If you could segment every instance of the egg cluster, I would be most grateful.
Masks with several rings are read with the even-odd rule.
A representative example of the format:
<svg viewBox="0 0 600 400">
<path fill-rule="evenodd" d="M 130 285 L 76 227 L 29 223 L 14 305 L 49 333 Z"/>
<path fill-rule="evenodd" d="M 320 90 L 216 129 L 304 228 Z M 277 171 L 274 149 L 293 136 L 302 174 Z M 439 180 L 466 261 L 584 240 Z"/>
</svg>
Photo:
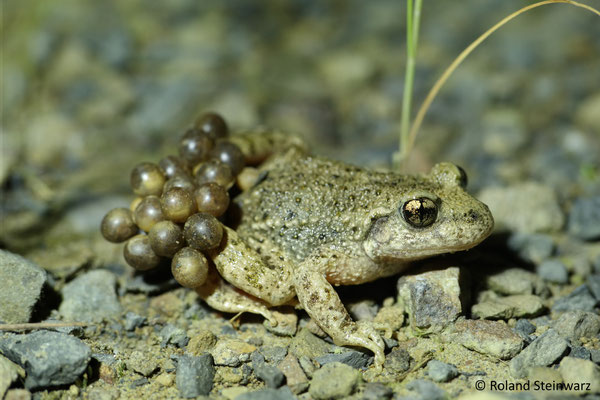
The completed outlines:
<svg viewBox="0 0 600 400">
<path fill-rule="evenodd" d="M 222 117 L 214 113 L 207 113 L 200 116 L 181 138 L 177 156 L 171 155 L 163 158 L 158 163 L 142 162 L 131 170 L 131 187 L 136 196 L 129 208 L 116 208 L 109 211 L 104 217 L 101 224 L 101 233 L 108 241 L 116 243 L 125 242 L 124 257 L 128 264 L 141 271 L 158 267 L 164 259 L 171 259 L 171 269 L 174 277 L 184 287 L 195 288 L 200 286 L 207 280 L 208 260 L 203 252 L 218 247 L 223 237 L 223 226 L 217 218 L 222 216 L 227 210 L 230 202 L 229 191 L 245 164 L 244 156 L 239 147 L 227 140 L 228 128 Z"/>
</svg>

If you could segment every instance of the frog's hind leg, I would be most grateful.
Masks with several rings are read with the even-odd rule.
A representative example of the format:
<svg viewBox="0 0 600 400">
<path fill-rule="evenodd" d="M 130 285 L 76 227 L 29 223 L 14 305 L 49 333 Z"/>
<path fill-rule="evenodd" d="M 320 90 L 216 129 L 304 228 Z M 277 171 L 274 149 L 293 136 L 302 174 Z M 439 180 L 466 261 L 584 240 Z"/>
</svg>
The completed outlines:
<svg viewBox="0 0 600 400">
<path fill-rule="evenodd" d="M 274 327 L 278 323 L 264 302 L 246 294 L 238 290 L 222 279 L 217 271 L 211 267 L 207 280 L 203 285 L 195 290 L 203 300 L 211 307 L 219 311 L 233 313 L 248 312 L 261 315 L 267 319 Z"/>
<path fill-rule="evenodd" d="M 220 247 L 209 252 L 210 256 L 221 276 L 234 286 L 253 296 L 263 300 L 271 306 L 288 304 L 295 296 L 292 274 L 293 266 L 283 255 L 274 250 L 267 255 L 262 255 L 250 247 L 238 236 L 237 232 L 224 225 L 224 237 Z"/>
<path fill-rule="evenodd" d="M 261 163 L 270 156 L 276 153 L 283 153 L 291 149 L 295 152 L 303 154 L 307 152 L 307 144 L 298 136 L 293 135 L 284 132 L 259 128 L 255 130 L 241 133 L 232 136 L 228 139 L 240 148 L 245 157 L 247 165 L 255 166 Z"/>
</svg>

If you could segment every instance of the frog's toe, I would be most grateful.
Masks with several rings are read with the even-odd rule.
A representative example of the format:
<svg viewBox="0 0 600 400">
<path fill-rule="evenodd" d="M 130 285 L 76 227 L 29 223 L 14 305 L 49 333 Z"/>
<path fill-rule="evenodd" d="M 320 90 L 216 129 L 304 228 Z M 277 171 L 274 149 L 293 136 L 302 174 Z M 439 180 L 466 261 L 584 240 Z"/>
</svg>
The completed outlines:
<svg viewBox="0 0 600 400">
<path fill-rule="evenodd" d="M 347 331 L 345 337 L 341 340 L 336 341 L 336 344 L 358 346 L 366 348 L 370 350 L 374 353 L 374 366 L 376 370 L 381 371 L 385 358 L 384 354 L 385 344 L 381 336 L 377 331 L 372 324 L 367 321 L 360 321 L 360 322 L 352 324 L 351 328 Z"/>
</svg>

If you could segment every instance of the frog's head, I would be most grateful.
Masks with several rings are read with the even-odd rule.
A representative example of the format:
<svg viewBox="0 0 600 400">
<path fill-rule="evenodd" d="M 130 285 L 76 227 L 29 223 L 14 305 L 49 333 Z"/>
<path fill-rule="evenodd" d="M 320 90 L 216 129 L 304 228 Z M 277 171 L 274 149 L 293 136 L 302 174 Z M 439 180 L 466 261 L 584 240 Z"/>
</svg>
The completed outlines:
<svg viewBox="0 0 600 400">
<path fill-rule="evenodd" d="M 439 163 L 434 166 L 428 175 L 416 178 L 412 183 L 402 188 L 398 188 L 394 210 L 387 207 L 374 211 L 367 223 L 370 227 L 363 245 L 367 254 L 376 261 L 413 260 L 438 254 L 469 249 L 484 240 L 490 233 L 493 227 L 493 218 L 487 206 L 470 195 L 465 190 L 467 179 L 465 172 L 459 167 L 450 163 Z"/>
</svg>

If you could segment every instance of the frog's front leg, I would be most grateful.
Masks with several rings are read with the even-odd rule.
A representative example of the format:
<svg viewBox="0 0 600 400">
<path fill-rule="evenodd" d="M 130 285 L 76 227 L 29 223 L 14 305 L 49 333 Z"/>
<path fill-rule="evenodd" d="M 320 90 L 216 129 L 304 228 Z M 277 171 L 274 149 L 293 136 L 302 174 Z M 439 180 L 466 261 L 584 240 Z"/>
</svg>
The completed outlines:
<svg viewBox="0 0 600 400">
<path fill-rule="evenodd" d="M 310 257 L 299 265 L 294 272 L 294 282 L 298 299 L 303 307 L 314 321 L 330 336 L 336 345 L 347 345 L 363 347 L 372 351 L 375 357 L 374 364 L 379 371 L 385 361 L 384 350 L 384 343 L 380 335 L 368 321 L 354 322 L 343 305 L 337 293 L 327 279 L 327 272 L 342 267 L 339 263 L 344 261 L 344 255 L 335 258 L 325 257 Z M 331 262 L 338 262 L 337 266 L 333 268 Z"/>
<path fill-rule="evenodd" d="M 206 282 L 195 290 L 203 300 L 211 307 L 219 311 L 233 313 L 248 312 L 261 315 L 267 319 L 273 326 L 277 325 L 277 321 L 268 309 L 266 304 L 260 300 L 252 297 L 238 290 L 223 280 L 215 269 L 210 267 Z"/>
<path fill-rule="evenodd" d="M 218 249 L 211 250 L 209 254 L 221 276 L 234 286 L 266 302 L 272 306 L 288 304 L 295 296 L 294 286 L 292 280 L 292 265 L 278 250 L 272 250 L 267 254 L 259 254 L 245 243 L 232 228 L 224 226 L 224 236 L 221 244 Z"/>
</svg>

